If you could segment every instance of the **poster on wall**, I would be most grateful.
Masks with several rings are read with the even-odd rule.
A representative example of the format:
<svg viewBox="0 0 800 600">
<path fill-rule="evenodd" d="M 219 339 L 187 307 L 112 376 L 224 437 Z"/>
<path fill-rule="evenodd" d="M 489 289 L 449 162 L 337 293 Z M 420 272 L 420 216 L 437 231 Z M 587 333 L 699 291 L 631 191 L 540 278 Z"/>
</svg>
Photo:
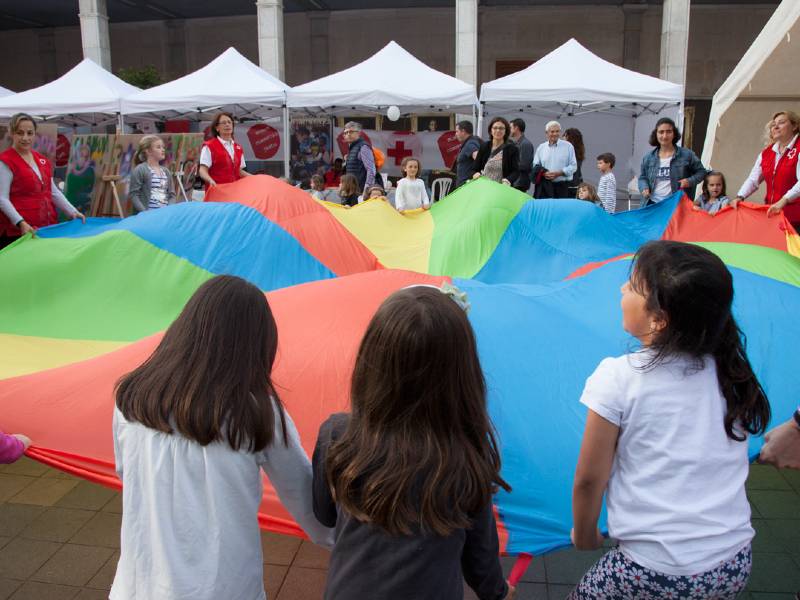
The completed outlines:
<svg viewBox="0 0 800 600">
<path fill-rule="evenodd" d="M 362 135 L 372 146 L 378 149 L 384 154 L 385 160 L 381 172 L 394 176 L 402 176 L 400 168 L 404 157 L 413 157 L 420 160 L 423 170 L 447 170 L 452 166 L 458 154 L 460 146 L 454 131 L 426 131 L 420 132 L 363 130 Z M 344 141 L 341 128 L 335 128 L 334 132 L 336 136 L 336 148 L 338 156 L 346 157 L 349 145 Z"/>
<path fill-rule="evenodd" d="M 100 183 L 110 158 L 114 136 L 107 134 L 81 134 L 73 136 L 70 149 L 65 180 L 64 194 L 75 207 L 84 214 L 89 214 L 89 210 L 96 195 L 100 193 Z"/>
<path fill-rule="evenodd" d="M 291 152 L 290 167 L 291 177 L 298 180 L 310 177 L 315 174 L 324 174 L 330 167 L 332 163 L 332 136 L 330 119 L 308 118 L 304 119 L 292 119 L 290 130 L 292 136 L 290 142 Z"/>
<path fill-rule="evenodd" d="M 41 154 L 50 160 L 53 165 L 56 165 L 56 161 L 58 137 L 58 128 L 56 124 L 52 123 L 39 123 L 36 128 L 36 135 L 32 149 Z M 11 133 L 7 122 L 0 123 L 0 152 L 4 151 L 12 145 Z"/>
</svg>

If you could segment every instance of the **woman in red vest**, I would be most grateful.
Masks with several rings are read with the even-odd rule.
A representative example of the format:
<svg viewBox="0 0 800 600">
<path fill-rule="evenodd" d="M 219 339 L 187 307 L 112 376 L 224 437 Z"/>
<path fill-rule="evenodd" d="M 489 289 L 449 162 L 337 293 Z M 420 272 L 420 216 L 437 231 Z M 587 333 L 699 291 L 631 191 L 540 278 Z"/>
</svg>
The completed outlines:
<svg viewBox="0 0 800 600">
<path fill-rule="evenodd" d="M 36 124 L 32 117 L 21 112 L 12 116 L 9 126 L 12 138 L 12 146 L 0 154 L 0 249 L 17 240 L 22 235 L 35 232 L 39 228 L 58 223 L 56 207 L 72 219 L 79 218 L 85 223 L 85 218 L 64 196 L 52 180 L 52 168 L 48 159 L 32 149 L 36 133 Z"/>
<path fill-rule="evenodd" d="M 216 115 L 210 127 L 214 137 L 204 143 L 200 158 L 199 176 L 206 183 L 206 191 L 210 187 L 218 184 L 234 182 L 243 177 L 250 175 L 244 169 L 246 165 L 242 147 L 233 140 L 234 121 L 231 113 L 221 112 Z"/>
<path fill-rule="evenodd" d="M 797 230 L 800 225 L 800 204 L 797 200 L 800 196 L 800 162 L 798 158 L 798 133 L 800 133 L 800 116 L 790 110 L 775 113 L 770 123 L 770 138 L 774 143 L 763 149 L 757 158 L 753 169 L 732 202 L 733 207 L 757 190 L 762 180 L 766 185 L 765 204 L 769 205 L 768 216 L 776 214 L 783 210 L 786 217 Z"/>
</svg>

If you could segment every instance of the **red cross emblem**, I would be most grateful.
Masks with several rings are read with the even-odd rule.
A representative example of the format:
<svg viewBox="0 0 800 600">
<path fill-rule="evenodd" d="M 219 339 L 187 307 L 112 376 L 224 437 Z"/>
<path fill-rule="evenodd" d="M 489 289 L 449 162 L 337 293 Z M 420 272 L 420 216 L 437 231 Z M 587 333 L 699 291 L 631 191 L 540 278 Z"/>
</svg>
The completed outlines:
<svg viewBox="0 0 800 600">
<path fill-rule="evenodd" d="M 397 141 L 394 147 L 387 150 L 387 155 L 394 158 L 394 164 L 398 166 L 402 163 L 403 158 L 412 156 L 413 152 L 409 149 L 406 149 L 403 141 Z"/>
</svg>

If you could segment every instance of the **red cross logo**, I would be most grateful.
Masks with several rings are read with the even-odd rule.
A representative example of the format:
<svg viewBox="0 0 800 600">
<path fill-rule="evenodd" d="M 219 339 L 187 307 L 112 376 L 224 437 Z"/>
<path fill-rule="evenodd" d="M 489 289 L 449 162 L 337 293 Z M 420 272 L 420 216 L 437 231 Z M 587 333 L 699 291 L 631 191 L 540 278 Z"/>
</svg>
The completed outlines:
<svg viewBox="0 0 800 600">
<path fill-rule="evenodd" d="M 412 156 L 413 152 L 409 149 L 406 149 L 403 141 L 397 141 L 394 147 L 387 150 L 387 155 L 394 158 L 395 165 L 399 166 L 402 162 L 403 158 Z"/>
</svg>

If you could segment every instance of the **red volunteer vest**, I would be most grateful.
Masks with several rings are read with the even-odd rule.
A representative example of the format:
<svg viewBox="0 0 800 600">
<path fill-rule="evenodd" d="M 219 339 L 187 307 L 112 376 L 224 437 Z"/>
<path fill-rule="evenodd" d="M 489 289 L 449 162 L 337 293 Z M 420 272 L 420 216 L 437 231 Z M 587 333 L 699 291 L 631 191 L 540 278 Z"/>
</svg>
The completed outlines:
<svg viewBox="0 0 800 600">
<path fill-rule="evenodd" d="M 239 165 L 240 166 L 243 154 L 243 150 L 241 146 L 234 141 L 234 156 L 232 160 L 219 138 L 215 136 L 214 138 L 204 143 L 211 153 L 212 163 L 208 170 L 210 176 L 217 184 L 230 183 L 236 181 L 241 178 Z"/>
<path fill-rule="evenodd" d="M 26 222 L 35 227 L 44 227 L 57 223 L 57 212 L 52 200 L 51 184 L 52 170 L 49 161 L 43 156 L 32 150 L 33 158 L 37 165 L 42 176 L 41 180 L 15 149 L 11 147 L 0 154 L 0 160 L 11 170 L 13 177 L 10 189 L 9 197 L 12 204 Z M 19 236 L 22 232 L 0 211 L 0 235 L 11 236 Z"/>
<path fill-rule="evenodd" d="M 796 171 L 798 162 L 798 154 L 797 141 L 795 146 L 785 152 L 778 160 L 776 169 L 776 155 L 771 145 L 763 150 L 761 156 L 761 169 L 766 187 L 765 203 L 769 205 L 779 201 L 797 181 Z M 800 198 L 784 207 L 784 214 L 789 221 L 793 223 L 800 222 Z"/>
</svg>

